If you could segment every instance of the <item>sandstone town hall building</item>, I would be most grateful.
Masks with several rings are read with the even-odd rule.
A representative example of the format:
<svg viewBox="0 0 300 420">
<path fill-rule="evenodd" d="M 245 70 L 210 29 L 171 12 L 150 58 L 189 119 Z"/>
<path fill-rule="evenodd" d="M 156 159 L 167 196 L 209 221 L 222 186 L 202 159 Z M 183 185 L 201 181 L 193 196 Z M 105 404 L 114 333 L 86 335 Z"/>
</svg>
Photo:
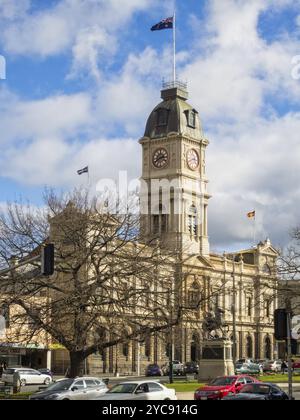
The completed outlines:
<svg viewBox="0 0 300 420">
<path fill-rule="evenodd" d="M 194 311 L 193 317 L 183 321 L 176 329 L 174 336 L 174 359 L 183 362 L 198 361 L 203 337 L 202 325 L 205 314 L 218 308 L 224 310 L 224 319 L 228 327 L 228 334 L 235 342 L 236 358 L 271 359 L 276 356 L 276 345 L 273 334 L 273 314 L 277 304 L 276 288 L 277 282 L 275 265 L 278 254 L 268 239 L 254 247 L 221 255 L 210 252 L 208 224 L 210 197 L 206 172 L 206 154 L 209 142 L 204 135 L 198 112 L 188 102 L 187 86 L 183 83 L 175 82 L 164 85 L 161 94 L 162 100 L 151 113 L 148 119 L 144 135 L 140 140 L 142 165 L 141 179 L 148 188 L 148 192 L 142 197 L 144 206 L 148 207 L 148 214 L 141 215 L 141 230 L 145 238 L 156 238 L 161 241 L 162 246 L 172 247 L 183 254 L 181 271 L 183 280 L 181 298 L 189 304 L 203 297 L 203 304 Z M 146 366 L 152 363 L 162 365 L 168 362 L 169 343 L 163 337 L 154 335 L 142 343 L 134 342 L 108 349 L 104 353 L 91 356 L 88 361 L 89 373 L 99 374 L 103 373 L 112 374 L 117 372 L 121 374 L 143 373 Z M 181 212 L 174 212 L 174 197 L 170 195 L 169 211 L 165 212 L 165 204 L 158 199 L 155 212 L 151 211 L 151 189 L 152 181 L 165 179 L 176 183 L 182 188 Z M 57 371 L 62 370 L 68 365 L 66 360 L 63 364 L 64 350 L 57 350 L 53 358 L 53 368 Z M 191 181 L 201 185 L 200 190 L 196 191 L 190 189 Z"/>
</svg>

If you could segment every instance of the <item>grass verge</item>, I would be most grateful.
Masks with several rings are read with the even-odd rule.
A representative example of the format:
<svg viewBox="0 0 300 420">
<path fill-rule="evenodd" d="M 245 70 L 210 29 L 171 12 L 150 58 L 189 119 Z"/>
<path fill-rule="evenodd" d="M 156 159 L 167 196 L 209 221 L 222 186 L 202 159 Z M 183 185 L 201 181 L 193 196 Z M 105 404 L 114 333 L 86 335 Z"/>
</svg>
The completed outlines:
<svg viewBox="0 0 300 420">
<path fill-rule="evenodd" d="M 175 389 L 177 393 L 178 392 L 193 392 L 197 389 L 205 385 L 204 384 L 204 383 L 193 382 L 181 383 L 176 383 L 176 381 L 172 384 L 165 384 L 166 387 L 170 389 Z"/>
<path fill-rule="evenodd" d="M 31 395 L 33 395 L 32 391 L 31 393 L 23 393 L 7 395 L 8 394 L 0 394 L 0 400 L 28 400 Z"/>
</svg>

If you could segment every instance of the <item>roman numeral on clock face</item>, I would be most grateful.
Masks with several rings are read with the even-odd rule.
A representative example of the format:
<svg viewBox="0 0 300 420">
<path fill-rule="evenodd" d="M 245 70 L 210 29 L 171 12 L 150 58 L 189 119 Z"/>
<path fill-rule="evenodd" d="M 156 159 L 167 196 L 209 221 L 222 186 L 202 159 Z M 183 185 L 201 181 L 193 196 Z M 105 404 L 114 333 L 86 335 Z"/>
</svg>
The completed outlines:
<svg viewBox="0 0 300 420">
<path fill-rule="evenodd" d="M 168 153 L 166 149 L 163 148 L 157 149 L 153 155 L 153 164 L 156 168 L 161 169 L 165 167 L 168 163 Z"/>
<path fill-rule="evenodd" d="M 199 156 L 197 152 L 193 149 L 190 149 L 187 154 L 187 163 L 189 168 L 194 171 L 195 170 L 199 167 Z"/>
</svg>

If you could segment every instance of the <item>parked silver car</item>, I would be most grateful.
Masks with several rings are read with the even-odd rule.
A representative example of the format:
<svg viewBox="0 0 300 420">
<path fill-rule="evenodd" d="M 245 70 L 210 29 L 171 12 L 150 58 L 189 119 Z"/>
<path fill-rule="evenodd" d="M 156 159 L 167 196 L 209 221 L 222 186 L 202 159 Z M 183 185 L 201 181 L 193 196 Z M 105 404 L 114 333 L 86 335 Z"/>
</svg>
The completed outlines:
<svg viewBox="0 0 300 420">
<path fill-rule="evenodd" d="M 13 380 L 14 374 L 17 370 L 20 378 L 20 386 L 33 385 L 48 385 L 52 382 L 52 378 L 49 374 L 44 374 L 36 370 L 28 368 L 7 368 L 3 373 L 2 377 L 2 381 L 6 385 L 13 385 Z"/>
<path fill-rule="evenodd" d="M 74 379 L 63 379 L 56 382 L 43 391 L 35 394 L 30 397 L 30 400 L 94 400 L 103 395 L 109 390 L 106 385 L 101 379 L 89 377 L 81 377 Z"/>
</svg>

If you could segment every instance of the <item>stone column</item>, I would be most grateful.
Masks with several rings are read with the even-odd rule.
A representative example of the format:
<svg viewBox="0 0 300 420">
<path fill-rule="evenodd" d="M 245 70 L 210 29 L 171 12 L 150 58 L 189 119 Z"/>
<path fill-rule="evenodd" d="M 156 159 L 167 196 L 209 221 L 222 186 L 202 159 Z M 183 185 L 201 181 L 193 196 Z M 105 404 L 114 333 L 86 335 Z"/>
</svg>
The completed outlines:
<svg viewBox="0 0 300 420">
<path fill-rule="evenodd" d="M 48 350 L 47 353 L 47 369 L 51 370 L 52 364 L 52 354 L 51 350 Z"/>
</svg>

